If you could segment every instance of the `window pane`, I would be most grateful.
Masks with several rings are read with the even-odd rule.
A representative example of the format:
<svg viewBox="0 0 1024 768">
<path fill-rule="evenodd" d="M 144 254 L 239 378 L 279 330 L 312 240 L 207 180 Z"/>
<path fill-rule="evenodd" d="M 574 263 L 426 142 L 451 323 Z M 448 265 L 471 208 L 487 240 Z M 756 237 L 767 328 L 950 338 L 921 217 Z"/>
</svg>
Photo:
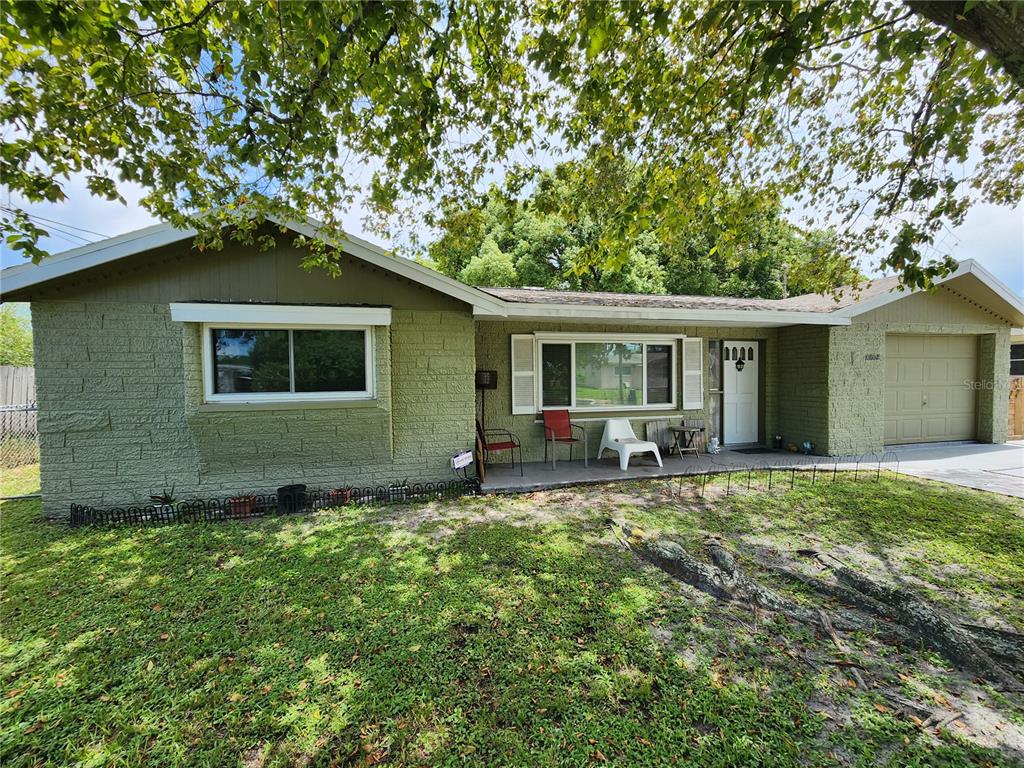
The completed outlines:
<svg viewBox="0 0 1024 768">
<path fill-rule="evenodd" d="M 571 346 L 567 344 L 541 344 L 542 406 L 562 406 L 569 407 L 571 399 Z"/>
<path fill-rule="evenodd" d="M 671 368 L 672 350 L 670 345 L 652 345 L 646 346 L 647 364 L 647 404 L 667 404 L 672 402 L 672 372 Z"/>
<path fill-rule="evenodd" d="M 1024 344 L 1011 344 L 1010 349 L 1010 354 L 1011 360 L 1024 360 Z"/>
<path fill-rule="evenodd" d="M 295 381 L 295 392 L 362 392 L 368 390 L 365 352 L 366 334 L 361 330 L 293 330 Z"/>
<path fill-rule="evenodd" d="M 722 342 L 719 340 L 713 340 L 709 342 L 708 367 L 708 372 L 709 390 L 714 391 L 721 390 L 722 386 L 721 381 L 721 375 L 722 367 L 721 363 L 722 349 Z"/>
<path fill-rule="evenodd" d="M 1024 360 L 1011 360 L 1010 374 L 1015 376 L 1024 375 Z"/>
<path fill-rule="evenodd" d="M 578 407 L 630 406 L 642 404 L 643 368 L 642 343 L 613 344 L 591 343 L 576 343 L 576 395 Z"/>
<path fill-rule="evenodd" d="M 214 356 L 214 393 L 283 392 L 289 392 L 288 330 L 260 330 L 212 329 Z"/>
</svg>

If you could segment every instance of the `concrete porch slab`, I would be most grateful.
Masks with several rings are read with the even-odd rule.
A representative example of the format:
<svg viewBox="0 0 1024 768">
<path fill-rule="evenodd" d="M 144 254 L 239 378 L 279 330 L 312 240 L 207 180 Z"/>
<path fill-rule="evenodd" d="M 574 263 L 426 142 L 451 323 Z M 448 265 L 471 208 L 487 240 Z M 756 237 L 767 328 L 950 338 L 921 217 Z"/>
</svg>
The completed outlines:
<svg viewBox="0 0 1024 768">
<path fill-rule="evenodd" d="M 523 476 L 507 464 L 490 466 L 482 490 L 486 493 L 510 493 L 542 490 L 584 484 L 693 475 L 732 469 L 801 466 L 833 467 L 838 461 L 840 469 L 853 469 L 857 464 L 857 458 L 812 456 L 772 450 L 753 454 L 724 450 L 716 455 L 707 454 L 663 457 L 664 467 L 658 467 L 652 456 L 634 457 L 625 473 L 619 469 L 617 456 L 589 461 L 589 467 L 584 467 L 582 461 L 559 460 L 554 471 L 549 463 L 535 462 L 525 463 Z M 898 468 L 901 473 L 975 489 L 1024 498 L 1024 440 L 1000 445 L 972 443 L 898 446 L 886 449 L 882 468 Z M 862 457 L 860 468 L 875 467 L 882 454 Z"/>
</svg>

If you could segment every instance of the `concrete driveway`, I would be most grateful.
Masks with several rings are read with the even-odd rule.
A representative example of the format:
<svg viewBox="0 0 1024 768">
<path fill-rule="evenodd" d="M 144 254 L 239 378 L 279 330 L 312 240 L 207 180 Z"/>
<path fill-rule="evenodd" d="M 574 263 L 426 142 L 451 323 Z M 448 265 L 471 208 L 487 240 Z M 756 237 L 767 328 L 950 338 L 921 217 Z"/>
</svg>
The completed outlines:
<svg viewBox="0 0 1024 768">
<path fill-rule="evenodd" d="M 945 444 L 930 446 L 901 446 L 888 449 L 897 454 L 900 462 L 899 471 L 914 476 L 1017 497 L 1024 498 L 1024 441 L 1016 441 L 1000 445 L 982 444 Z"/>
</svg>

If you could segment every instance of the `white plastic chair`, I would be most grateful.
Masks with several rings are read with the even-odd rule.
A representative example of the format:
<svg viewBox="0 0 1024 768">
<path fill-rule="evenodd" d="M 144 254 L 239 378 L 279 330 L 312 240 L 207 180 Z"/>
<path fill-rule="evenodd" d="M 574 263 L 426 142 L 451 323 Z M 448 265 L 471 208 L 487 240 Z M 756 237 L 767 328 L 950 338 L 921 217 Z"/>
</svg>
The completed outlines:
<svg viewBox="0 0 1024 768">
<path fill-rule="evenodd" d="M 628 419 L 623 418 L 607 419 L 597 458 L 601 458 L 605 450 L 612 450 L 619 454 L 620 470 L 627 471 L 630 455 L 652 452 L 655 456 L 659 467 L 664 467 L 657 444 L 653 442 L 639 440 L 636 436 Z"/>
</svg>

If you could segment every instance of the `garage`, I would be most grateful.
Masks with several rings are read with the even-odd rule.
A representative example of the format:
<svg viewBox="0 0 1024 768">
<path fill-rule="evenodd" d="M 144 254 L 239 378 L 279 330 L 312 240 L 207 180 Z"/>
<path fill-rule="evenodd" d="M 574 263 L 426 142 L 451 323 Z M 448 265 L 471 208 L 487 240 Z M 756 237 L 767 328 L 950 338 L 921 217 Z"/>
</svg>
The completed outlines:
<svg viewBox="0 0 1024 768">
<path fill-rule="evenodd" d="M 884 404 L 885 444 L 918 443 L 975 439 L 977 435 L 976 411 L 977 407 L 978 341 L 975 335 L 904 335 L 888 334 L 886 338 L 886 370 Z"/>
</svg>

